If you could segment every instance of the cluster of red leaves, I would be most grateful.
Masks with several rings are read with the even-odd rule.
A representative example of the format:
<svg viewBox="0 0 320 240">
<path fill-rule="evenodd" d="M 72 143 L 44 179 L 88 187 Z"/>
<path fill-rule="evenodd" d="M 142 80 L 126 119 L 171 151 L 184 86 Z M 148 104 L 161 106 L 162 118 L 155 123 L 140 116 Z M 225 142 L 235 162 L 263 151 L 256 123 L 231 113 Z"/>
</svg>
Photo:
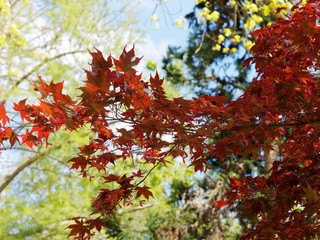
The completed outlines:
<svg viewBox="0 0 320 240">
<path fill-rule="evenodd" d="M 320 111 L 319 107 L 320 95 L 319 77 L 320 63 L 320 29 L 317 25 L 319 18 L 320 1 L 309 1 L 305 7 L 294 6 L 292 16 L 279 20 L 268 28 L 257 30 L 251 33 L 256 39 L 255 45 L 251 50 L 254 56 L 245 61 L 245 65 L 254 64 L 259 75 L 252 83 L 249 89 L 236 101 L 228 105 L 229 112 L 233 112 L 235 116 L 230 119 L 235 129 L 243 134 L 244 150 L 254 155 L 261 151 L 269 151 L 272 147 L 271 142 L 277 139 L 280 144 L 280 156 L 274 163 L 269 175 L 262 177 L 247 177 L 239 181 L 235 179 L 230 179 L 232 189 L 218 203 L 220 207 L 226 204 L 231 205 L 237 201 L 243 203 L 243 210 L 242 214 L 256 218 L 257 222 L 241 239 L 311 239 L 320 237 L 320 213 L 318 193 L 320 192 L 320 176 L 318 171 L 320 167 L 319 137 L 320 131 Z M 233 145 L 228 147 L 234 149 Z"/>
<path fill-rule="evenodd" d="M 320 110 L 318 106 L 320 99 L 319 76 L 320 31 L 317 25 L 320 5 L 319 1 L 309 1 L 305 7 L 294 6 L 292 16 L 280 20 L 268 28 L 258 30 L 252 33 L 257 39 L 252 51 L 255 56 L 246 60 L 245 65 L 255 64 L 259 76 L 251 83 L 250 88 L 238 99 L 232 102 L 220 96 L 204 96 L 190 100 L 175 98 L 171 100 L 166 97 L 162 87 L 163 80 L 157 74 L 146 82 L 133 68 L 141 60 L 135 57 L 134 48 L 129 51 L 124 50 L 119 59 L 109 56 L 106 60 L 100 51 L 90 53 L 92 57 L 91 69 L 86 71 L 87 79 L 81 88 L 80 100 L 74 101 L 69 96 L 62 93 L 63 83 L 45 83 L 40 77 L 38 85 L 34 84 L 35 88 L 41 95 L 38 105 L 28 105 L 25 99 L 14 105 L 14 109 L 20 113 L 22 119 L 32 124 L 32 129 L 22 134 L 18 134 L 7 125 L 9 121 L 4 106 L 0 105 L 0 140 L 3 144 L 8 139 L 12 147 L 18 140 L 32 147 L 48 141 L 48 136 L 63 127 L 67 130 L 73 131 L 87 125 L 96 136 L 86 145 L 80 146 L 78 155 L 68 161 L 72 163 L 71 169 L 76 169 L 85 177 L 90 174 L 90 169 L 98 170 L 105 183 L 105 188 L 101 189 L 93 204 L 95 214 L 114 214 L 119 207 L 130 205 L 136 199 L 154 197 L 147 186 L 141 186 L 146 178 L 155 167 L 168 161 L 168 157 L 188 159 L 196 171 L 205 171 L 205 165 L 208 158 L 224 159 L 231 155 L 242 155 L 258 157 L 263 153 L 272 149 L 271 143 L 275 140 L 281 141 L 279 158 L 274 163 L 269 176 L 247 177 L 242 179 L 230 178 L 231 189 L 224 195 L 224 199 L 217 202 L 217 207 L 221 207 L 239 202 L 243 204 L 243 214 L 255 219 L 257 223 L 241 239 L 308 239 L 317 237 L 320 230 L 320 214 L 318 193 L 320 189 L 319 171 L 320 167 L 319 138 Z M 68 227 L 72 230 L 69 236 L 74 236 L 78 239 L 90 239 L 93 227 L 100 231 L 104 223 L 99 219 L 74 218 L 75 224 Z M 132 172 L 119 176 L 108 172 L 108 165 L 137 158 L 143 165 L 150 165 L 150 171 L 143 172 L 133 166 Z M 113 121 L 122 122 L 126 127 L 114 130 L 108 124 Z"/>
</svg>

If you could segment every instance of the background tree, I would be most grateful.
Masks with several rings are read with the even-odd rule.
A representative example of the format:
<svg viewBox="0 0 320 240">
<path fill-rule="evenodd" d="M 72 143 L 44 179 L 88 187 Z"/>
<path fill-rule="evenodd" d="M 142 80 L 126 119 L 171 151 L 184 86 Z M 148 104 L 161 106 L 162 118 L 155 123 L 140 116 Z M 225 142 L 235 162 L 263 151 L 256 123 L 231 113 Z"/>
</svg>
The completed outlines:
<svg viewBox="0 0 320 240">
<path fill-rule="evenodd" d="M 191 86 L 193 91 L 199 95 L 205 94 L 217 94 L 232 98 L 237 91 L 246 89 L 248 82 L 253 78 L 248 75 L 248 70 L 243 68 L 242 62 L 250 55 L 249 50 L 254 45 L 254 40 L 250 33 L 253 30 L 261 27 L 265 27 L 275 21 L 276 17 L 282 14 L 275 14 L 275 9 L 282 7 L 286 7 L 290 9 L 296 1 L 280 0 L 253 1 L 249 0 L 238 1 L 230 0 L 197 0 L 193 10 L 184 17 L 188 21 L 190 33 L 187 46 L 184 50 L 178 46 L 171 46 L 168 50 L 167 55 L 163 60 L 163 69 L 166 71 L 167 79 L 175 84 Z"/>
<path fill-rule="evenodd" d="M 88 50 L 97 47 L 111 51 L 119 52 L 120 48 L 129 42 L 139 42 L 142 32 L 137 26 L 137 11 L 132 11 L 133 1 L 97 1 L 0 1 L 0 78 L 1 98 L 9 108 L 11 100 L 18 101 L 28 96 L 28 101 L 32 102 L 36 99 L 30 82 L 38 80 L 36 74 L 42 74 L 49 78 L 66 80 L 68 92 L 72 95 L 77 95 L 76 88 L 80 86 L 80 81 L 83 77 L 83 72 L 78 66 L 85 66 L 89 60 L 88 55 Z M 69 155 L 76 151 L 75 146 L 80 143 L 84 145 L 86 133 L 81 133 L 71 136 L 67 132 L 60 131 L 51 141 L 52 145 L 40 147 L 32 150 L 25 147 L 17 147 L 1 155 L 0 188 L 1 199 L 0 212 L 0 239 L 64 239 L 67 235 L 65 227 L 69 224 L 64 220 L 68 217 L 86 214 L 91 211 L 91 200 L 98 185 L 92 185 L 89 180 L 78 179 L 76 172 L 68 171 L 70 167 L 66 162 Z M 19 120 L 15 124 L 21 124 Z"/>
</svg>

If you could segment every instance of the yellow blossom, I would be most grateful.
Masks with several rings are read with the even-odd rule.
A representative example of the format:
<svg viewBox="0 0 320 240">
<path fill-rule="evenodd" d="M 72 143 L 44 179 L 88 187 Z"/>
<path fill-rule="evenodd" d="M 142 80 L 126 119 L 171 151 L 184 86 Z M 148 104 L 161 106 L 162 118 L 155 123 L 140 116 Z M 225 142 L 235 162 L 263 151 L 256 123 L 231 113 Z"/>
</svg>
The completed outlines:
<svg viewBox="0 0 320 240">
<path fill-rule="evenodd" d="M 212 21 L 217 22 L 220 16 L 220 13 L 216 11 L 214 11 L 209 15 L 207 16 L 207 20 L 210 21 Z"/>
<path fill-rule="evenodd" d="M 159 28 L 159 24 L 157 23 L 154 24 L 154 29 L 158 30 L 157 29 Z"/>
<path fill-rule="evenodd" d="M 21 47 L 26 45 L 26 40 L 23 38 L 19 39 L 13 39 L 11 40 L 11 44 L 18 47 Z"/>
<path fill-rule="evenodd" d="M 206 1 L 204 0 L 196 0 L 196 5 L 200 4 L 201 3 Z"/>
<path fill-rule="evenodd" d="M 0 34 L 0 47 L 6 47 L 7 45 L 6 39 L 6 35 L 2 34 Z"/>
<path fill-rule="evenodd" d="M 182 27 L 183 25 L 183 23 L 181 19 L 178 19 L 175 21 L 175 25 L 179 27 Z"/>
<path fill-rule="evenodd" d="M 228 2 L 231 7 L 235 6 L 236 5 L 236 1 L 235 0 L 231 0 Z"/>
<path fill-rule="evenodd" d="M 246 1 L 244 6 L 244 10 L 248 11 L 249 12 L 257 12 L 258 10 L 258 6 L 255 4 L 249 1 Z"/>
<path fill-rule="evenodd" d="M 260 16 L 256 14 L 255 13 L 252 17 L 252 20 L 256 23 L 254 24 L 258 24 L 262 22 L 263 20 L 264 19 Z"/>
<path fill-rule="evenodd" d="M 237 52 L 237 48 L 233 47 L 233 49 L 232 47 L 230 51 L 233 55 L 233 53 Z"/>
<path fill-rule="evenodd" d="M 244 28 L 248 30 L 253 30 L 256 24 L 254 20 L 252 18 L 248 19 L 248 21 L 244 24 Z"/>
<path fill-rule="evenodd" d="M 210 14 L 210 10 L 206 7 L 205 6 L 202 10 L 203 16 L 206 16 Z"/>
<path fill-rule="evenodd" d="M 222 52 L 227 54 L 228 53 L 230 49 L 228 48 L 223 48 Z"/>
<path fill-rule="evenodd" d="M 224 30 L 223 28 L 223 32 L 227 38 L 228 37 L 232 34 L 232 33 L 231 29 L 227 28 L 225 28 Z"/>
<path fill-rule="evenodd" d="M 263 5 L 262 8 L 263 12 L 262 10 L 262 13 L 264 16 L 269 16 L 271 11 L 269 6 L 265 5 Z"/>
<path fill-rule="evenodd" d="M 248 41 L 242 45 L 249 51 L 254 44 L 250 39 L 249 41 Z"/>
<path fill-rule="evenodd" d="M 8 2 L 4 0 L 0 0 L 0 9 L 3 14 L 8 16 L 11 15 L 11 6 Z"/>
<path fill-rule="evenodd" d="M 212 48 L 212 49 L 216 51 L 220 51 L 221 49 L 221 45 L 217 44 Z"/>
<path fill-rule="evenodd" d="M 14 76 L 18 78 L 19 77 L 19 73 L 15 70 L 11 69 L 9 69 L 9 73 L 8 71 L 9 75 L 9 77 L 10 77 Z"/>
<path fill-rule="evenodd" d="M 10 29 L 12 34 L 17 35 L 19 35 L 19 31 L 16 25 L 15 24 L 11 24 L 9 27 L 9 29 Z"/>
<path fill-rule="evenodd" d="M 221 43 L 225 40 L 225 36 L 224 36 L 220 34 L 218 37 L 218 43 L 220 44 Z"/>
<path fill-rule="evenodd" d="M 34 56 L 37 57 L 45 56 L 43 57 L 48 58 L 49 58 L 49 54 L 41 51 L 36 51 L 35 53 L 34 51 Z"/>
<path fill-rule="evenodd" d="M 243 7 L 245 9 L 243 10 L 250 11 L 251 9 L 251 3 L 248 1 L 246 1 Z"/>
<path fill-rule="evenodd" d="M 184 21 L 185 23 L 186 19 L 182 17 L 181 17 L 175 21 L 175 25 L 178 27 L 180 27 L 186 29 L 185 25 L 184 27 Z"/>
<path fill-rule="evenodd" d="M 157 14 L 152 14 L 154 15 L 150 16 L 150 19 L 156 21 L 158 20 L 158 18 Z"/>
<path fill-rule="evenodd" d="M 251 6 L 251 11 L 253 12 L 257 12 L 258 10 L 258 6 L 256 4 L 252 3 Z"/>
<path fill-rule="evenodd" d="M 233 37 L 233 41 L 231 42 L 236 43 L 240 43 L 241 42 L 241 38 L 240 35 L 236 35 Z"/>
</svg>

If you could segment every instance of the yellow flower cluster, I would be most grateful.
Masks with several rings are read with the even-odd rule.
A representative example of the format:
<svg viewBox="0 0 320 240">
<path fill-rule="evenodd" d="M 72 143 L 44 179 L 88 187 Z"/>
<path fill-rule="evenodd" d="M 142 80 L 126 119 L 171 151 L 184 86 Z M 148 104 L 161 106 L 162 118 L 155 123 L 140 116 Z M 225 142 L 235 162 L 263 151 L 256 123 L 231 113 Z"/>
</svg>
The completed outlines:
<svg viewBox="0 0 320 240">
<path fill-rule="evenodd" d="M 158 18 L 157 14 L 152 14 L 154 15 L 150 16 L 150 19 L 156 21 L 158 20 Z"/>
<path fill-rule="evenodd" d="M 215 51 L 220 51 L 221 49 L 221 45 L 219 44 L 217 44 L 211 49 Z"/>
<path fill-rule="evenodd" d="M 238 43 L 242 42 L 241 41 L 241 39 L 240 35 L 234 35 L 236 36 L 232 36 L 234 37 L 230 39 L 231 42 L 235 44 Z"/>
<path fill-rule="evenodd" d="M 15 70 L 11 69 L 9 69 L 9 77 L 12 78 L 10 77 L 14 76 L 18 78 L 19 77 L 19 73 Z"/>
<path fill-rule="evenodd" d="M 198 13 L 198 17 L 202 18 L 205 22 L 206 20 L 208 21 L 212 21 L 217 22 L 220 16 L 220 13 L 216 11 L 211 12 L 207 7 L 204 7 L 202 10 L 202 12 Z"/>
<path fill-rule="evenodd" d="M 231 29 L 227 28 L 225 28 L 224 27 L 223 32 L 226 37 L 229 37 L 232 33 Z"/>
<path fill-rule="evenodd" d="M 157 14 L 152 14 L 154 15 L 150 16 L 150 19 L 154 21 L 155 21 L 154 28 L 155 29 L 157 30 L 159 27 L 159 23 L 156 21 L 158 21 L 158 17 Z"/>
<path fill-rule="evenodd" d="M 253 14 L 252 16 L 248 18 L 248 19 L 244 24 L 244 28 L 251 31 L 252 30 L 253 30 L 255 26 L 263 21 L 262 17 L 256 14 Z"/>
<path fill-rule="evenodd" d="M 14 46 L 21 47 L 25 46 L 27 44 L 24 38 L 17 38 L 19 39 L 15 39 L 11 40 L 11 44 Z"/>
<path fill-rule="evenodd" d="M 250 50 L 254 44 L 251 40 L 248 41 L 243 44 L 243 45 L 249 52 Z"/>
<path fill-rule="evenodd" d="M 265 16 L 269 16 L 271 11 L 269 6 L 268 5 L 264 5 L 263 7 L 262 5 L 262 14 Z"/>
<path fill-rule="evenodd" d="M 237 48 L 233 47 L 233 49 L 232 47 L 230 51 L 233 55 L 233 53 L 237 52 Z"/>
<path fill-rule="evenodd" d="M 8 45 L 20 47 L 26 45 L 26 41 L 20 34 L 18 27 L 13 23 L 7 28 L 5 29 L 0 29 L 0 47 L 4 48 L 9 46 Z M 0 0 L 0 16 L 6 18 L 11 15 L 11 1 L 5 0 Z M 21 0 L 26 6 L 29 5 L 29 1 L 27 0 Z"/>
<path fill-rule="evenodd" d="M 251 13 L 252 12 L 258 12 L 258 6 L 254 3 L 253 3 L 250 1 L 246 1 L 244 5 L 244 10 L 245 10 Z"/>
<path fill-rule="evenodd" d="M 0 13 L 1 13 L 5 15 L 11 15 L 11 5 L 5 0 L 0 0 Z"/>
<path fill-rule="evenodd" d="M 201 3 L 207 1 L 205 0 L 196 0 L 196 5 L 200 4 Z"/>
<path fill-rule="evenodd" d="M 180 18 L 175 21 L 175 25 L 178 27 L 185 29 L 187 29 L 185 25 L 184 27 L 184 22 L 185 24 L 186 20 L 185 18 L 180 16 Z"/>
<path fill-rule="evenodd" d="M 270 0 L 270 3 L 267 5 L 263 6 L 263 14 L 265 14 L 265 12 L 270 14 L 270 12 L 274 12 L 277 8 L 285 7 L 289 10 L 291 9 L 293 5 L 290 1 L 286 0 Z M 287 14 L 287 11 L 285 10 L 283 10 L 279 13 L 283 14 Z M 265 16 L 267 16 L 266 14 Z"/>
<path fill-rule="evenodd" d="M 16 35 L 20 35 L 20 33 L 16 25 L 15 24 L 11 24 L 9 27 L 10 31 L 11 34 Z"/>
<path fill-rule="evenodd" d="M 221 51 L 226 54 L 230 53 L 232 54 L 238 51 L 238 49 L 234 47 L 231 48 L 231 49 L 228 47 L 224 47 L 223 49 L 222 49 L 221 44 L 226 40 L 226 37 L 230 39 L 231 42 L 235 44 L 242 42 L 241 36 L 237 34 L 233 36 L 232 37 L 233 31 L 229 28 L 225 28 L 222 30 L 223 34 L 219 34 L 217 40 L 218 43 L 211 49 L 214 51 Z M 232 38 L 229 38 L 230 36 Z"/>
<path fill-rule="evenodd" d="M 218 42 L 220 45 L 223 41 L 224 43 L 225 37 L 225 36 L 221 34 L 218 36 Z"/>
<path fill-rule="evenodd" d="M 5 35 L 4 34 L 0 34 L 0 47 L 7 47 L 7 40 Z"/>
<path fill-rule="evenodd" d="M 21 47 L 26 45 L 26 42 L 24 38 L 22 37 L 21 36 L 19 31 L 16 25 L 15 24 L 11 24 L 9 27 L 9 31 L 10 30 L 8 35 L 11 41 L 11 43 L 10 44 L 14 46 Z"/>
<path fill-rule="evenodd" d="M 222 51 L 222 52 L 226 54 L 230 52 L 232 54 L 236 52 L 237 52 L 237 48 L 234 47 L 230 49 L 229 47 L 225 47 L 227 48 L 223 48 Z M 219 51 L 221 50 L 221 46 L 220 44 L 216 44 L 212 49 L 214 51 Z"/>
<path fill-rule="evenodd" d="M 251 31 L 259 27 L 264 20 L 264 17 L 270 16 L 270 14 L 274 14 L 276 9 L 280 7 L 284 7 L 290 10 L 293 6 L 292 2 L 295 2 L 292 0 L 275 0 L 265 1 L 269 3 L 264 3 L 261 1 L 245 0 L 242 10 L 247 12 L 242 18 L 243 26 L 246 31 L 244 35 L 237 33 L 239 32 L 234 32 L 232 28 L 223 28 L 220 33 L 216 38 L 216 42 L 212 49 L 214 51 L 221 51 L 226 54 L 238 52 L 236 47 L 228 47 L 228 43 L 227 39 L 235 45 L 242 43 L 245 49 L 250 50 L 254 44 L 247 36 Z M 217 22 L 220 17 L 220 13 L 217 11 L 212 11 L 209 9 L 211 5 L 211 0 L 196 0 L 196 4 L 205 3 L 206 8 L 204 6 L 199 14 L 198 12 L 198 17 L 202 19 L 203 22 L 210 21 Z M 233 8 L 239 4 L 237 0 L 228 0 L 227 6 L 230 8 Z M 282 10 L 279 14 L 287 14 L 287 10 Z M 177 27 L 181 22 L 176 22 Z M 268 25 L 272 24 L 271 21 Z M 302 1 L 306 3 L 306 0 Z M 241 5 L 237 6 L 241 8 Z"/>
<path fill-rule="evenodd" d="M 33 53 L 34 57 L 40 57 L 49 58 L 49 54 L 45 52 L 40 51 L 36 51 L 35 53 L 34 51 L 34 55 Z"/>
<path fill-rule="evenodd" d="M 237 2 L 235 0 L 231 0 L 228 2 L 231 7 L 235 6 Z"/>
<path fill-rule="evenodd" d="M 231 50 L 227 47 L 225 48 L 223 48 L 222 52 L 226 54 L 230 52 L 228 51 Z"/>
</svg>

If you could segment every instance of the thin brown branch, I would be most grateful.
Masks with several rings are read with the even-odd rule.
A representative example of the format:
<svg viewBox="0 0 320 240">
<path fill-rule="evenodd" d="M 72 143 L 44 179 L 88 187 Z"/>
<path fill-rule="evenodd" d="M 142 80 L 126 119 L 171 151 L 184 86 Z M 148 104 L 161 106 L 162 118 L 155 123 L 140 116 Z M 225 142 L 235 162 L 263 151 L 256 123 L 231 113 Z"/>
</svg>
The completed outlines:
<svg viewBox="0 0 320 240">
<path fill-rule="evenodd" d="M 0 194 L 13 180 L 16 176 L 26 168 L 30 166 L 33 163 L 38 160 L 38 159 L 46 154 L 46 152 L 37 152 L 39 153 L 35 155 L 25 162 L 16 168 L 12 173 L 5 176 L 5 180 L 0 186 Z"/>
<path fill-rule="evenodd" d="M 20 84 L 34 73 L 41 67 L 47 63 L 49 62 L 65 56 L 78 53 L 85 52 L 87 52 L 84 50 L 76 50 L 78 51 L 73 51 L 59 54 L 53 57 L 44 59 L 42 62 L 41 62 L 30 71 L 24 75 L 17 81 L 15 83 L 11 89 L 10 89 L 8 94 L 10 94 L 10 93 L 14 87 L 18 87 Z M 3 105 L 6 101 L 7 100 L 3 100 Z"/>
<path fill-rule="evenodd" d="M 134 207 L 126 210 L 122 212 L 119 212 L 118 215 L 122 215 L 128 213 L 134 212 L 148 208 L 153 207 L 153 205 L 151 204 L 146 204 L 146 205 Z"/>
</svg>

